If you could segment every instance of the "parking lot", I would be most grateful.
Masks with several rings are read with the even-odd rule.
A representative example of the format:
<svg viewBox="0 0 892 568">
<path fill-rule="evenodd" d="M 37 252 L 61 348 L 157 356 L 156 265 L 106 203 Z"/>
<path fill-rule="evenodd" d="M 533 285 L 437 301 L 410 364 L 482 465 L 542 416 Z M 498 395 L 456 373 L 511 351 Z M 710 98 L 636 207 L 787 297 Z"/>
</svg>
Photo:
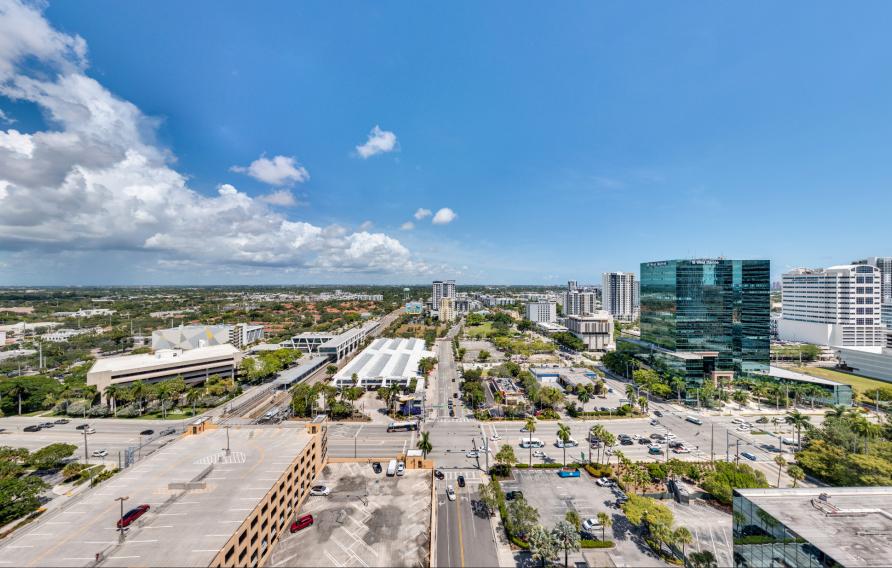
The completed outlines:
<svg viewBox="0 0 892 568">
<path fill-rule="evenodd" d="M 135 448 L 135 458 L 149 454 L 173 439 L 173 435 L 161 437 L 160 432 L 173 427 L 177 434 L 182 432 L 186 421 L 134 420 L 109 418 L 105 419 L 89 418 L 85 420 L 71 417 L 68 424 L 56 424 L 52 427 L 34 432 L 26 432 L 25 428 L 32 425 L 55 421 L 59 417 L 2 417 L 0 421 L 0 446 L 22 447 L 33 451 L 53 443 L 65 443 L 77 446 L 75 456 L 80 460 L 84 460 L 84 432 L 76 427 L 88 423 L 96 432 L 86 435 L 88 453 L 92 454 L 96 450 L 106 450 L 107 456 L 102 460 L 110 466 L 118 467 L 119 455 L 123 464 L 125 451 L 129 448 Z M 141 436 L 140 432 L 152 430 L 152 435 Z M 95 463 L 95 458 L 90 458 L 91 463 Z"/>
<path fill-rule="evenodd" d="M 687 547 L 687 552 L 708 550 L 715 555 L 718 566 L 733 566 L 732 520 L 731 516 L 698 500 L 693 500 L 687 505 L 679 504 L 673 501 L 663 501 L 674 513 L 677 526 L 685 526 L 690 530 L 695 541 Z"/>
<path fill-rule="evenodd" d="M 606 538 L 616 541 L 616 547 L 611 553 L 611 557 L 617 566 L 649 566 L 660 565 L 660 561 L 649 552 L 639 540 L 630 534 L 631 526 L 619 510 L 613 506 L 617 496 L 614 489 L 598 486 L 585 471 L 580 478 L 560 478 L 555 470 L 514 470 L 515 481 L 504 481 L 500 484 L 505 492 L 519 490 L 530 505 L 538 510 L 540 524 L 549 529 L 565 517 L 566 511 L 575 510 L 583 520 L 597 516 L 597 512 L 605 512 L 611 515 L 613 526 L 606 530 Z M 602 537 L 599 529 L 594 536 Z"/>
<path fill-rule="evenodd" d="M 273 551 L 268 564 L 273 566 L 423 566 L 429 563 L 432 474 L 431 470 L 406 470 L 404 476 L 387 478 L 384 473 L 376 474 L 368 464 L 342 463 L 327 465 L 314 484 L 323 484 L 331 489 L 330 496 L 309 496 L 297 515 L 313 514 L 314 525 L 293 534 L 285 532 Z"/>
</svg>

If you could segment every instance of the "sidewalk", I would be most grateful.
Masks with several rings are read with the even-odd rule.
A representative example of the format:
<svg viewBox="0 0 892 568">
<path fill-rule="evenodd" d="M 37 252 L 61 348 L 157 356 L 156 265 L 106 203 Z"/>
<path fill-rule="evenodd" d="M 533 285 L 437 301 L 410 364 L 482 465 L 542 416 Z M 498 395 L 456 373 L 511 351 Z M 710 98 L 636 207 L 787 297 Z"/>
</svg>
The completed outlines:
<svg viewBox="0 0 892 568">
<path fill-rule="evenodd" d="M 515 558 L 515 554 L 511 547 L 511 545 L 507 538 L 506 533 L 501 520 L 500 514 L 497 510 L 494 516 L 490 518 L 495 542 L 499 566 L 505 568 L 513 568 L 518 564 Z"/>
</svg>

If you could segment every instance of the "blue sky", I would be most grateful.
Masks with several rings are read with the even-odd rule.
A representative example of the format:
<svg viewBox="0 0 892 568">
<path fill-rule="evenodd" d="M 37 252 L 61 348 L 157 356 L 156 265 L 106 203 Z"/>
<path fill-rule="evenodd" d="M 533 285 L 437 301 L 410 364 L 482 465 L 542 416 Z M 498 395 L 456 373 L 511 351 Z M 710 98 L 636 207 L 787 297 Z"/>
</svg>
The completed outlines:
<svg viewBox="0 0 892 568">
<path fill-rule="evenodd" d="M 106 172 L 86 177 L 84 199 L 61 200 L 54 214 L 45 210 L 67 186 L 63 182 L 26 176 L 9 181 L 0 203 L 17 212 L 0 218 L 0 280 L 11 284 L 417 282 L 452 276 L 460 282 L 549 284 L 571 279 L 596 283 L 604 270 L 634 270 L 642 260 L 699 256 L 771 259 L 775 276 L 790 267 L 838 264 L 863 256 L 892 254 L 890 128 L 892 113 L 892 40 L 887 25 L 892 6 L 881 2 L 842 6 L 828 3 L 560 3 L 555 6 L 513 2 L 436 4 L 421 2 L 298 3 L 134 2 L 50 3 L 40 18 L 66 47 L 44 48 L 25 33 L 18 36 L 23 49 L 5 53 L 13 68 L 0 81 L 19 90 L 0 90 L 1 129 L 20 135 L 73 131 L 91 141 L 106 136 L 94 154 L 46 153 L 63 172 Z M 28 77 L 54 84 L 73 72 L 95 81 L 109 98 L 133 104 L 107 123 L 96 116 L 94 128 L 78 130 L 78 115 L 59 121 L 58 104 L 104 112 L 87 87 L 70 103 L 65 84 L 51 101 L 16 82 Z M 264 181 L 248 174 L 250 163 L 280 156 L 300 175 Z M 393 149 L 363 158 L 357 152 L 375 126 L 397 138 Z M 443 225 L 412 217 L 417 209 L 452 209 L 456 218 Z M 147 157 L 154 174 L 145 175 L 123 157 L 131 146 Z M 91 202 L 92 221 L 70 222 L 72 202 Z M 223 184 L 242 202 L 239 217 L 221 204 Z M 57 235 L 27 225 L 41 216 L 56 215 Z M 139 231 L 118 224 L 130 214 L 145 219 Z M 164 190 L 171 171 L 182 176 L 184 187 Z M 194 210 L 186 223 L 177 226 L 176 212 Z M 100 235 L 90 228 L 107 221 L 110 229 Z M 15 169 L 27 160 L 20 146 Z"/>
</svg>

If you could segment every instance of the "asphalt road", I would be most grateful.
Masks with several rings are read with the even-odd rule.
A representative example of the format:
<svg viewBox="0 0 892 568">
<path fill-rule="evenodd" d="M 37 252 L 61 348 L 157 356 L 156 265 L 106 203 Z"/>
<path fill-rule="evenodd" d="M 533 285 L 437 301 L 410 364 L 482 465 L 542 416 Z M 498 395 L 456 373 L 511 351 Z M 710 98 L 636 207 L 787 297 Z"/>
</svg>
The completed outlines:
<svg viewBox="0 0 892 568">
<path fill-rule="evenodd" d="M 437 565 L 445 567 L 470 567 L 499 566 L 492 523 L 487 515 L 475 512 L 475 504 L 480 500 L 477 490 L 479 479 L 469 480 L 465 488 L 460 488 L 452 475 L 449 479 L 437 481 L 437 504 L 438 509 L 437 520 Z M 456 501 L 450 501 L 446 494 L 446 485 L 451 485 L 455 491 Z"/>
</svg>

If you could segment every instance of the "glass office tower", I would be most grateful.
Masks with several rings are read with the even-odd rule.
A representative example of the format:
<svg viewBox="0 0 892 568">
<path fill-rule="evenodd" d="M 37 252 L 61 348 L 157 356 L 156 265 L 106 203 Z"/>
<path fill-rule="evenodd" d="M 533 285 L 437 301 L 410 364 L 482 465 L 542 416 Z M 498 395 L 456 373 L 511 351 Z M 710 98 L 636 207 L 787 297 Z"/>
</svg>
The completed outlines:
<svg viewBox="0 0 892 568">
<path fill-rule="evenodd" d="M 703 353 L 716 353 L 715 357 L 707 357 L 704 374 L 714 371 L 730 371 L 741 373 L 767 371 L 770 361 L 770 262 L 765 260 L 692 259 L 642 263 L 640 285 L 640 339 L 671 351 Z"/>
</svg>

